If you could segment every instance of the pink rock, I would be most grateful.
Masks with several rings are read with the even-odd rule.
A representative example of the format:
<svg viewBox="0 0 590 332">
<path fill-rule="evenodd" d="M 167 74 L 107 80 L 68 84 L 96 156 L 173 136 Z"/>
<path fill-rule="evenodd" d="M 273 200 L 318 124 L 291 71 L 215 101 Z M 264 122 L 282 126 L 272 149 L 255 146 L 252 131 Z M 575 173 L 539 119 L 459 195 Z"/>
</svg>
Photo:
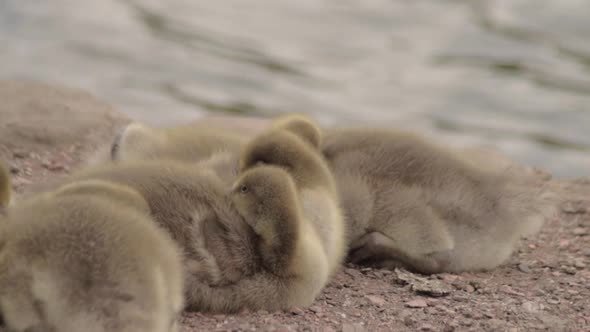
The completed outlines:
<svg viewBox="0 0 590 332">
<path fill-rule="evenodd" d="M 374 295 L 366 295 L 365 297 L 372 303 L 375 305 L 379 306 L 383 306 L 385 304 L 385 300 L 383 297 Z"/>
<path fill-rule="evenodd" d="M 421 299 L 414 299 L 416 300 L 412 300 L 405 303 L 406 306 L 412 308 L 424 308 L 428 306 L 428 304 L 425 300 Z"/>
</svg>

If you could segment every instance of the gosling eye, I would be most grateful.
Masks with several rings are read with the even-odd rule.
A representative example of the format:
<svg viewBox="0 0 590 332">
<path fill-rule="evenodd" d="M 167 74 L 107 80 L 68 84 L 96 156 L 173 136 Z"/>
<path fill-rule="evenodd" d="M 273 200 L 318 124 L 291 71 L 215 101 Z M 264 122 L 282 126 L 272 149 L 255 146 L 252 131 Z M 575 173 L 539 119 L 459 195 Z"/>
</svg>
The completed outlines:
<svg viewBox="0 0 590 332">
<path fill-rule="evenodd" d="M 241 185 L 239 191 L 240 189 L 240 193 L 244 194 L 249 192 L 249 188 L 245 185 Z"/>
</svg>

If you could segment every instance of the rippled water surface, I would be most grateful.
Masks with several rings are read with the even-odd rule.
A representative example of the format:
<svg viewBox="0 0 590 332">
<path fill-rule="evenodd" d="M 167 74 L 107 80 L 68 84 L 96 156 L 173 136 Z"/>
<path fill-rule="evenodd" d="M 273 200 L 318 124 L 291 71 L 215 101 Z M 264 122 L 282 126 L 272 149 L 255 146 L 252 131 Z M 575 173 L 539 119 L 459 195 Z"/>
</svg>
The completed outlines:
<svg viewBox="0 0 590 332">
<path fill-rule="evenodd" d="M 493 146 L 521 161 L 546 168 L 563 178 L 590 174 L 590 0 L 490 0 L 486 1 L 400 0 L 235 0 L 213 1 L 181 0 L 99 0 L 0 0 L 0 78 L 32 78 L 84 88 L 109 101 L 128 114 L 150 123 L 171 124 L 199 117 L 208 112 L 270 115 L 290 111 L 310 112 L 326 125 L 366 124 L 414 129 L 444 138 L 449 144 Z"/>
</svg>

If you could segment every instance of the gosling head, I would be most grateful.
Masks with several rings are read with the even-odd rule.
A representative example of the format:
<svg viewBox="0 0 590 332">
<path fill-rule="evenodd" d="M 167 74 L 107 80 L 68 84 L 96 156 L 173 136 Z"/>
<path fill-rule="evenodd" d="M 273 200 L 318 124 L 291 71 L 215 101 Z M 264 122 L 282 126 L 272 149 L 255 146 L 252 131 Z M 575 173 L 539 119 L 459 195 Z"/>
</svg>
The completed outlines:
<svg viewBox="0 0 590 332">
<path fill-rule="evenodd" d="M 280 117 L 273 122 L 273 128 L 286 130 L 296 135 L 316 149 L 319 149 L 322 139 L 321 130 L 317 123 L 308 116 L 302 114 L 295 113 Z"/>
<path fill-rule="evenodd" d="M 238 178 L 232 187 L 230 195 L 231 199 L 237 210 L 245 219 L 254 220 L 259 220 L 279 217 L 283 213 L 295 208 L 297 204 L 295 186 L 291 177 L 286 171 L 278 167 L 269 165 L 260 165 L 247 170 Z"/>
</svg>

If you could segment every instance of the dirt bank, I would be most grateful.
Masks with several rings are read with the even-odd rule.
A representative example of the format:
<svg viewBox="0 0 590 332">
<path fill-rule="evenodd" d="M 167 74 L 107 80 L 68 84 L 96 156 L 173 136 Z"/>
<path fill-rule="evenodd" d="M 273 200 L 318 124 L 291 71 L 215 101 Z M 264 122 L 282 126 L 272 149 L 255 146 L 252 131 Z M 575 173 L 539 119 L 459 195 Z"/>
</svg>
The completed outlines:
<svg viewBox="0 0 590 332">
<path fill-rule="evenodd" d="M 590 179 L 565 182 L 549 180 L 565 199 L 558 217 L 548 223 L 539 235 L 522 242 L 518 250 L 507 264 L 491 272 L 483 273 L 445 274 L 428 277 L 411 274 L 404 271 L 388 271 L 346 266 L 336 277 L 312 306 L 306 309 L 296 308 L 286 312 L 243 312 L 237 315 L 218 315 L 187 313 L 183 316 L 183 331 L 431 331 L 590 331 Z M 108 105 L 81 91 L 32 83 L 0 81 L 0 157 L 10 165 L 13 173 L 15 190 L 21 193 L 36 184 L 67 173 L 75 168 L 129 120 L 116 112 Z M 237 130 L 246 130 L 266 123 L 258 120 L 233 120 L 216 116 L 208 125 L 231 126 Z M 496 156 L 498 162 L 507 162 L 500 156 Z"/>
</svg>

